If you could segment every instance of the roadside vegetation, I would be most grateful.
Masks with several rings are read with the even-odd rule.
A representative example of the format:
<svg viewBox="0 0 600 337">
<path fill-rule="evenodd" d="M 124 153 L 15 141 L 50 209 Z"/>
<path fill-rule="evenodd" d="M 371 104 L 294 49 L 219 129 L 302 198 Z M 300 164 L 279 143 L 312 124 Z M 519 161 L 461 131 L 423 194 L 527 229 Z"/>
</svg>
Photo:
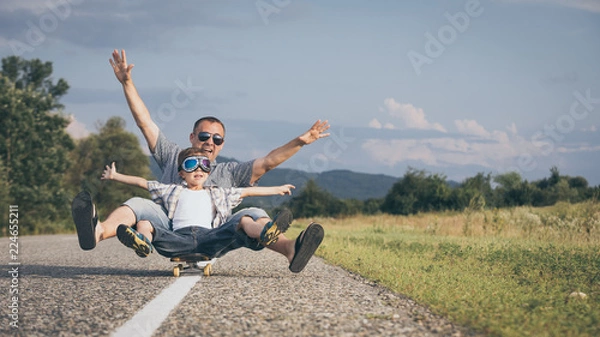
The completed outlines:
<svg viewBox="0 0 600 337">
<path fill-rule="evenodd" d="M 324 218 L 312 219 L 323 224 L 326 230 L 326 238 L 317 253 L 329 262 L 361 275 L 395 291 L 410 297 L 456 323 L 474 328 L 491 336 L 600 336 L 600 203 L 589 201 L 578 204 L 561 203 L 546 208 L 518 207 L 503 209 L 467 209 L 462 212 L 429 213 L 404 216 L 387 215 L 355 216 L 342 219 Z M 296 224 L 308 221 L 302 218 Z"/>
</svg>

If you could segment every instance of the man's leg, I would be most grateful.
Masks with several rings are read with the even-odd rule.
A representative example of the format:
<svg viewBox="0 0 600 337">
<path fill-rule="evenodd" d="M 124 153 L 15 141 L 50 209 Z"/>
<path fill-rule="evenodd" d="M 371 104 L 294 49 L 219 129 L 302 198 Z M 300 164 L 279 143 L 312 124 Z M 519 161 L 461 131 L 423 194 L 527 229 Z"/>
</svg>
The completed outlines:
<svg viewBox="0 0 600 337">
<path fill-rule="evenodd" d="M 284 250 L 289 253 L 291 247 L 294 252 L 290 261 L 289 270 L 295 273 L 298 273 L 302 271 L 308 263 L 320 245 L 324 237 L 324 231 L 322 226 L 316 223 L 311 223 L 306 229 L 302 231 L 295 241 L 291 242 L 284 242 L 288 245 Z M 289 246 L 293 243 L 293 247 Z"/>
<path fill-rule="evenodd" d="M 81 192 L 74 198 L 72 206 L 72 213 L 77 229 L 80 245 L 85 250 L 94 249 L 97 242 L 116 236 L 116 230 L 120 224 L 130 227 L 142 220 L 147 220 L 156 228 L 170 229 L 170 222 L 162 207 L 158 205 L 150 200 L 138 197 L 129 199 L 121 206 L 116 209 L 102 222 L 97 222 L 98 218 L 89 192 Z"/>
<path fill-rule="evenodd" d="M 283 255 L 288 259 L 290 271 L 297 273 L 303 270 L 318 248 L 324 237 L 324 231 L 321 225 L 312 222 L 295 240 L 290 240 L 282 234 L 278 235 L 278 239 L 272 244 L 266 247 Z M 266 212 L 258 208 L 248 208 L 237 212 L 229 218 L 225 226 L 232 223 L 242 225 L 249 218 L 253 219 L 255 223 L 268 223 Z M 237 247 L 243 246 L 250 249 L 259 250 L 263 247 L 259 242 L 243 232 L 237 231 L 236 235 L 237 239 L 236 241 Z"/>
<path fill-rule="evenodd" d="M 129 227 L 133 226 L 136 222 L 136 215 L 132 209 L 133 208 L 123 205 L 113 211 L 103 222 L 99 222 L 96 228 L 95 237 L 96 235 L 96 243 L 106 239 L 116 236 L 116 230 L 119 225 L 123 224 Z"/>
</svg>

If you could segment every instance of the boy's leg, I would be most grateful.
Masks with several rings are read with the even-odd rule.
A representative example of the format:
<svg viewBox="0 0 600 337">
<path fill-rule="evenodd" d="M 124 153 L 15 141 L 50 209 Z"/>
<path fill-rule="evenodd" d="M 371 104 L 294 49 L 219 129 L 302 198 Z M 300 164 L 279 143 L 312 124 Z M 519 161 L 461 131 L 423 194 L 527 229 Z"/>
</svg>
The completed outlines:
<svg viewBox="0 0 600 337">
<path fill-rule="evenodd" d="M 119 225 L 116 232 L 117 237 L 121 243 L 128 247 L 133 249 L 137 255 L 143 258 L 147 256 L 154 251 L 154 249 L 148 237 L 132 228 L 128 226 L 124 225 Z M 150 235 L 152 235 L 147 228 L 152 226 L 149 221 L 143 220 L 138 223 L 142 230 Z"/>
<path fill-rule="evenodd" d="M 194 238 L 196 246 L 193 252 L 203 254 L 212 257 L 219 257 L 224 255 L 230 251 L 244 247 L 255 250 L 260 250 L 264 248 L 257 239 L 251 237 L 242 230 L 242 219 L 244 219 L 244 224 L 255 226 L 254 236 L 260 237 L 260 232 L 265 225 L 270 221 L 269 215 L 262 209 L 252 207 L 241 210 L 228 218 L 226 222 L 222 224 L 217 228 L 211 229 L 196 227 L 187 227 L 176 231 L 176 233 L 183 234 Z"/>
<path fill-rule="evenodd" d="M 285 209 L 277 214 L 273 220 L 265 217 L 261 217 L 256 220 L 250 215 L 245 215 L 240 219 L 239 226 L 250 238 L 256 239 L 264 246 L 268 246 L 276 242 L 280 234 L 284 233 L 289 227 L 293 220 L 293 217 L 291 211 Z"/>
<path fill-rule="evenodd" d="M 154 237 L 152 241 L 152 244 L 158 253 L 163 256 L 168 257 L 180 256 L 185 254 L 194 253 L 198 245 L 193 235 L 183 230 L 173 231 L 158 227 L 154 229 Z M 211 229 L 203 228 L 201 228 L 208 231 Z"/>
<path fill-rule="evenodd" d="M 146 220 L 141 220 L 143 221 L 139 221 L 136 225 L 136 228 L 137 232 L 143 235 L 151 241 L 153 240 L 154 230 L 154 229 L 150 221 Z"/>
</svg>

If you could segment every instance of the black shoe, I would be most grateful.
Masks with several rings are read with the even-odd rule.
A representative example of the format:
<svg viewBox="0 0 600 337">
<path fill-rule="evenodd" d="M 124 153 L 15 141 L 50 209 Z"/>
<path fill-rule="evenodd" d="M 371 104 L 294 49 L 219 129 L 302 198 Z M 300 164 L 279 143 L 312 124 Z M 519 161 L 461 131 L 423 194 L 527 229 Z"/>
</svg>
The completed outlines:
<svg viewBox="0 0 600 337">
<path fill-rule="evenodd" d="M 293 220 L 292 212 L 287 209 L 285 209 L 276 215 L 274 219 L 266 224 L 263 229 L 260 236 L 259 241 L 265 247 L 275 243 L 278 239 L 278 236 L 286 231 L 290 226 Z"/>
<path fill-rule="evenodd" d="M 96 247 L 95 229 L 98 221 L 98 219 L 90 193 L 86 191 L 82 191 L 72 200 L 72 215 L 77 231 L 79 243 L 80 247 L 84 250 L 90 250 Z"/>
<path fill-rule="evenodd" d="M 321 225 L 312 222 L 297 238 L 295 244 L 295 254 L 289 266 L 290 271 L 297 273 L 303 270 L 321 243 L 324 237 L 324 231 Z"/>
<path fill-rule="evenodd" d="M 116 234 L 120 242 L 126 246 L 130 248 L 134 249 L 137 255 L 143 258 L 147 257 L 154 249 L 151 243 L 148 238 L 134 230 L 134 229 L 125 225 L 121 224 L 117 228 Z"/>
</svg>

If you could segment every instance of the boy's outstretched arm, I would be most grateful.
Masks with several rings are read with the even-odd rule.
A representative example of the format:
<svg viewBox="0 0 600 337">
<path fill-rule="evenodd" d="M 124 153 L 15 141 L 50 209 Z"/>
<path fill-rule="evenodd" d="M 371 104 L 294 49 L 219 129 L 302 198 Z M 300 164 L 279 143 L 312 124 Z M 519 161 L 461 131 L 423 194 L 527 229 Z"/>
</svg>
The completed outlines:
<svg viewBox="0 0 600 337">
<path fill-rule="evenodd" d="M 317 120 L 308 131 L 292 140 L 286 144 L 273 150 L 263 158 L 259 158 L 254 161 L 252 173 L 251 184 L 255 183 L 263 175 L 268 171 L 276 167 L 283 162 L 291 157 L 301 149 L 304 145 L 308 145 L 321 138 L 329 136 L 329 133 L 325 133 L 330 127 L 327 121 Z"/>
<path fill-rule="evenodd" d="M 107 165 L 106 164 L 105 169 L 101 177 L 101 180 L 112 180 L 120 182 L 126 184 L 139 187 L 148 190 L 148 181 L 141 177 L 121 174 L 116 171 L 115 162 L 112 162 L 111 166 Z"/>
<path fill-rule="evenodd" d="M 291 195 L 291 190 L 296 187 L 290 184 L 286 184 L 281 186 L 261 187 L 259 186 L 255 187 L 251 187 L 243 188 L 241 195 L 241 198 L 252 196 L 260 196 L 283 195 Z"/>
</svg>

